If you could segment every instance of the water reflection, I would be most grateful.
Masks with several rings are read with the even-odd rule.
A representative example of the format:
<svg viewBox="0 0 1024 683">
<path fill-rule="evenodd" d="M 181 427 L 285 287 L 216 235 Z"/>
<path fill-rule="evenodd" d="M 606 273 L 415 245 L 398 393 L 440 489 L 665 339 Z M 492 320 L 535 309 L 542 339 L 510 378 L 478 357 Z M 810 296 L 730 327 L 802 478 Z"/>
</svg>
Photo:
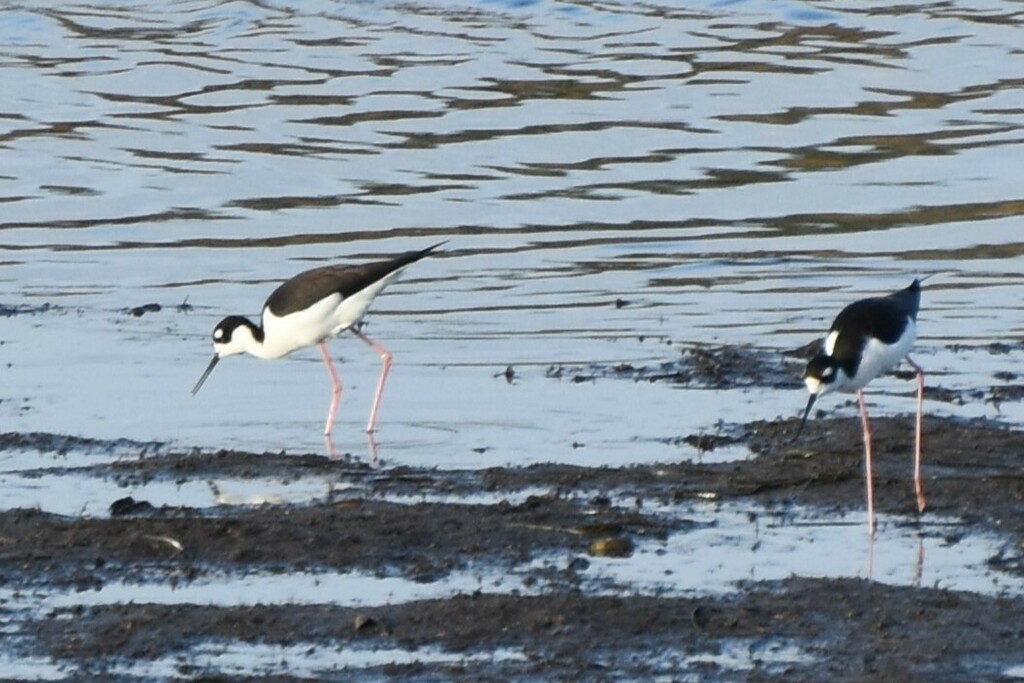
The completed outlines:
<svg viewBox="0 0 1024 683">
<path fill-rule="evenodd" d="M 151 2 L 42 3 L 0 10 L 1 70 L 11 96 L 0 106 L 0 139 L 5 159 L 0 197 L 0 306 L 62 305 L 44 316 L 13 316 L 3 335 L 9 370 L 0 414 L 10 428 L 201 445 L 317 450 L 323 446 L 308 437 L 317 397 L 298 395 L 310 356 L 303 355 L 242 397 L 252 371 L 243 365 L 203 404 L 187 400 L 182 377 L 202 362 L 205 333 L 220 310 L 237 310 L 301 265 L 373 258 L 424 239 L 451 239 L 449 252 L 388 293 L 370 321 L 404 346 L 382 447 L 391 459 L 441 459 L 452 465 L 481 447 L 506 462 L 559 459 L 622 462 L 666 457 L 655 445 L 718 422 L 771 417 L 794 399 L 779 390 L 751 388 L 713 398 L 651 387 L 583 392 L 545 380 L 542 369 L 551 363 L 659 362 L 676 358 L 683 343 L 748 343 L 771 349 L 795 348 L 818 334 L 839 302 L 887 290 L 914 274 L 938 271 L 922 311 L 922 351 L 948 388 L 958 391 L 1013 372 L 1019 353 L 989 354 L 987 344 L 1018 335 L 1024 324 L 1011 284 L 1019 279 L 1021 195 L 1016 160 L 1024 119 L 1015 67 L 1017 8 L 1008 2 L 886 7 L 872 3 L 704 2 L 683 7 L 617 2 L 296 3 L 193 0 L 171 8 Z M 352 353 L 353 401 L 372 388 L 372 368 Z M 151 301 L 165 310 L 131 321 L 118 312 Z M 649 418 L 638 419 L 599 403 L 625 400 Z M 984 402 L 936 411 L 996 415 Z M 518 370 L 514 386 L 491 379 L 510 364 Z M 1024 415 L 1004 401 L 1000 418 L 1024 422 Z M 267 412 L 292 397 L 293 409 Z M 170 309 L 188 296 L 190 312 Z"/>
</svg>

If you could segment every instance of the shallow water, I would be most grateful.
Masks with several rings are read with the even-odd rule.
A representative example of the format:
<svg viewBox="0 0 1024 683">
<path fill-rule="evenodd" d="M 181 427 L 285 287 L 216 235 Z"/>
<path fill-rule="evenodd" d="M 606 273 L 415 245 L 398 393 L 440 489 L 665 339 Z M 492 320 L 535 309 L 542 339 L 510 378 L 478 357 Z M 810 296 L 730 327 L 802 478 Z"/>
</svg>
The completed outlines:
<svg viewBox="0 0 1024 683">
<path fill-rule="evenodd" d="M 148 2 L 37 5 L 4 9 L 2 75 L 14 96 L 0 110 L 5 159 L 0 217 L 0 305 L 52 308 L 6 318 L 2 338 L 7 364 L 0 415 L 7 429 L 169 441 L 185 446 L 318 450 L 328 384 L 315 350 L 275 363 L 230 358 L 195 399 L 188 392 L 210 355 L 209 331 L 224 313 L 255 313 L 276 282 L 315 263 L 362 259 L 449 239 L 445 253 L 419 264 L 378 302 L 367 331 L 394 350 L 397 362 L 382 409 L 379 445 L 390 461 L 465 467 L 539 460 L 617 462 L 680 457 L 649 440 L 800 410 L 800 391 L 680 392 L 661 386 L 570 386 L 546 380 L 540 371 L 551 363 L 672 360 L 684 342 L 752 344 L 781 351 L 819 336 L 839 307 L 854 298 L 903 286 L 916 273 L 941 273 L 926 285 L 918 355 L 936 382 L 953 387 L 998 385 L 991 373 L 1015 371 L 1021 351 L 994 358 L 971 347 L 1019 338 L 1024 320 L 1014 283 L 1019 273 L 1021 194 L 1016 162 L 1024 111 L 1011 55 L 1018 53 L 1013 3 L 886 8 L 873 3 L 706 3 L 685 7 L 628 3 L 220 3 L 203 1 L 167 9 Z M 378 366 L 376 356 L 350 338 L 333 343 L 346 388 L 336 436 L 339 448 L 365 453 L 361 435 Z M 1016 405 L 936 406 L 929 410 L 1024 420 Z M 128 308 L 158 302 L 164 309 L 135 318 Z M 908 405 L 885 398 L 881 410 L 906 412 Z M 510 364 L 518 375 L 511 386 L 499 375 Z M 942 348 L 951 342 L 969 347 L 954 355 Z M 877 391 L 906 390 L 887 379 Z"/>
<path fill-rule="evenodd" d="M 869 539 L 860 513 L 843 516 L 798 508 L 781 513 L 767 513 L 751 505 L 709 505 L 688 512 L 713 523 L 685 534 L 675 534 L 666 541 L 645 543 L 628 559 L 595 558 L 588 574 L 593 582 L 612 591 L 623 589 L 656 594 L 710 594 L 733 591 L 743 581 L 780 581 L 794 575 L 821 578 L 866 578 L 889 585 L 930 587 L 985 594 L 1019 594 L 1024 584 L 1017 578 L 987 567 L 986 562 L 998 553 L 1004 542 L 996 536 L 962 534 L 956 520 L 927 515 L 921 528 L 901 516 L 880 516 L 877 538 Z"/>
<path fill-rule="evenodd" d="M 921 586 L 988 595 L 1024 595 L 1024 579 L 987 567 L 986 562 L 1000 552 L 1006 541 L 996 535 L 967 535 L 955 519 L 927 515 L 920 525 L 897 515 L 879 516 L 879 532 L 873 541 L 868 538 L 861 515 L 844 516 L 795 506 L 782 513 L 766 512 L 752 504 L 707 504 L 667 507 L 660 514 L 690 521 L 696 528 L 659 540 L 644 541 L 627 557 L 590 556 L 579 573 L 583 588 L 600 594 L 682 596 L 716 595 L 736 591 L 746 581 L 781 581 L 793 575 L 821 578 L 867 578 L 893 586 Z M 537 569 L 564 571 L 574 557 L 555 553 L 510 568 L 482 566 L 453 572 L 436 582 L 390 575 L 385 567 L 376 576 L 359 572 L 262 572 L 223 573 L 186 582 L 163 576 L 148 582 L 111 582 L 90 591 L 80 588 L 43 594 L 41 606 L 48 609 L 128 603 L 147 604 L 189 604 L 231 607 L 257 604 L 330 604 L 359 607 L 393 604 L 472 593 L 542 595 L 548 587 L 533 580 Z M 12 610 L 35 602 L 39 596 L 30 597 L 21 605 L 20 591 L 10 591 L 0 596 Z"/>
<path fill-rule="evenodd" d="M 116 667 L 113 672 L 142 679 L 193 678 L 196 671 L 215 671 L 225 675 L 248 676 L 288 676 L 300 679 L 317 679 L 334 676 L 343 671 L 350 672 L 387 666 L 414 664 L 428 665 L 461 664 L 476 661 L 485 661 L 495 663 L 526 660 L 526 655 L 516 650 L 470 654 L 445 651 L 433 648 L 421 648 L 416 650 L 324 647 L 317 643 L 299 643 L 288 646 L 227 642 L 200 645 L 176 657 L 153 661 L 138 662 L 128 666 Z"/>
<path fill-rule="evenodd" d="M 211 354 L 209 332 L 226 313 L 254 314 L 278 281 L 318 263 L 368 259 L 449 239 L 443 252 L 416 265 L 376 303 L 365 331 L 394 352 L 395 365 L 384 399 L 376 442 L 384 464 L 468 468 L 550 461 L 609 465 L 703 457 L 676 438 L 753 420 L 795 415 L 805 402 L 795 373 L 792 388 L 715 389 L 604 378 L 580 383 L 548 377 L 548 367 L 561 364 L 654 364 L 675 360 L 689 344 L 751 345 L 780 355 L 821 335 L 845 302 L 905 286 L 916 274 L 937 274 L 926 283 L 916 357 L 933 385 L 967 394 L 965 405 L 928 400 L 926 411 L 1024 424 L 1020 403 L 985 400 L 991 387 L 1013 387 L 1024 355 L 1020 283 L 1024 204 L 1019 169 L 1024 109 L 1019 70 L 1019 5 L 1003 0 L 926 5 L 763 1 L 664 3 L 546 1 L 372 2 L 104 2 L 41 2 L 0 9 L 0 76 L 9 95 L 0 106 L 0 356 L 0 421 L 5 431 L 57 433 L 208 449 L 321 452 L 329 384 L 315 350 L 273 363 L 235 357 L 223 362 L 196 398 L 188 394 Z M 62 456 L 29 449 L 2 453 L 4 503 L 100 514 L 122 490 L 98 479 L 18 475 L 41 467 L 87 465 L 116 455 L 73 448 Z M 349 336 L 332 343 L 345 388 L 334 438 L 338 452 L 369 458 L 363 427 L 379 367 L 375 355 Z M 910 382 L 884 377 L 870 387 L 874 414 L 910 414 Z M 209 492 L 154 483 L 142 491 L 155 501 L 202 500 Z M 295 482 L 265 488 L 288 501 L 317 496 L 317 485 Z M 852 416 L 850 402 L 831 396 L 820 408 Z M 129 309 L 151 303 L 163 308 L 136 318 Z M 741 447 L 718 457 L 747 457 Z"/>
<path fill-rule="evenodd" d="M 191 679 L 199 672 L 217 672 L 223 675 L 252 676 L 289 676 L 307 680 L 335 676 L 342 671 L 352 675 L 363 669 L 412 664 L 429 665 L 464 665 L 475 662 L 502 663 L 529 660 L 529 655 L 512 648 L 482 653 L 449 652 L 435 648 L 422 648 L 414 650 L 325 647 L 317 643 L 299 643 L 287 646 L 230 642 L 216 642 L 197 646 L 174 657 L 110 666 L 106 673 L 141 679 Z M 682 670 L 699 671 L 709 665 L 730 671 L 745 672 L 754 669 L 811 661 L 810 657 L 798 647 L 784 643 L 738 639 L 728 647 L 689 656 L 674 653 L 660 659 L 666 676 L 675 676 Z M 12 680 L 63 680 L 62 666 L 50 664 L 45 668 L 21 671 L 12 669 Z"/>
</svg>

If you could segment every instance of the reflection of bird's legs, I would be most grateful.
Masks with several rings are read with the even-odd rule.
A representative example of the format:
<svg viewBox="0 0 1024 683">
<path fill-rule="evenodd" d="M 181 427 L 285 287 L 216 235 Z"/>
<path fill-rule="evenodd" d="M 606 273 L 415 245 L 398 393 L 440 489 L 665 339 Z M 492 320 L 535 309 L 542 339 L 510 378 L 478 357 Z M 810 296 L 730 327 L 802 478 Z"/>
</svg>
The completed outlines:
<svg viewBox="0 0 1024 683">
<path fill-rule="evenodd" d="M 378 450 L 376 442 L 372 432 L 367 432 L 368 443 L 368 447 L 371 458 L 370 463 L 371 467 L 375 468 L 379 467 Z"/>
<path fill-rule="evenodd" d="M 873 569 L 874 547 L 875 537 L 873 533 L 870 533 L 868 539 L 867 569 L 867 580 L 873 580 Z"/>
<path fill-rule="evenodd" d="M 915 568 L 913 585 L 920 588 L 923 571 L 923 567 L 925 556 L 925 549 L 923 540 L 923 536 L 919 540 L 919 544 Z"/>
<path fill-rule="evenodd" d="M 325 434 L 324 437 L 325 448 L 328 456 L 331 460 L 337 460 L 337 454 L 334 447 L 333 440 L 329 434 Z"/>
</svg>

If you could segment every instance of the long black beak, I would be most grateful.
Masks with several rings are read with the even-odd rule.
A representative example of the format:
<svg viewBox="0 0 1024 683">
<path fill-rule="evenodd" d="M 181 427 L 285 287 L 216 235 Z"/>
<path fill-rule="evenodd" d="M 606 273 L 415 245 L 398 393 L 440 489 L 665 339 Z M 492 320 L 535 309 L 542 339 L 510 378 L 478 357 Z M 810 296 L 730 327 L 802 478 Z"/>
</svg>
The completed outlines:
<svg viewBox="0 0 1024 683">
<path fill-rule="evenodd" d="M 219 355 L 215 354 L 192 391 L 192 396 L 196 395 L 204 383 L 212 372 L 220 359 Z"/>
<path fill-rule="evenodd" d="M 793 438 L 793 442 L 797 440 L 802 432 L 809 414 L 817 397 L 817 394 L 810 394 L 800 425 L 796 434 Z"/>
</svg>

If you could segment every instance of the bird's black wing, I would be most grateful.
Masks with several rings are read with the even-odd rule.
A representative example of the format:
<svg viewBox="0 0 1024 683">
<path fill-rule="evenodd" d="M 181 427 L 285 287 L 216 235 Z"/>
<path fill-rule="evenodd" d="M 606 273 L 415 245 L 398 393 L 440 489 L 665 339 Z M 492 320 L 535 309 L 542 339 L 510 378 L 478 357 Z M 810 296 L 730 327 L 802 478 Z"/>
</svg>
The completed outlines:
<svg viewBox="0 0 1024 683">
<path fill-rule="evenodd" d="M 887 297 L 860 300 L 853 303 L 842 310 L 833 323 L 829 333 L 839 331 L 831 356 L 841 364 L 848 375 L 853 376 L 859 365 L 861 353 L 869 340 L 873 338 L 887 344 L 894 344 L 900 337 L 907 326 L 908 314 L 903 306 Z"/>
<path fill-rule="evenodd" d="M 303 272 L 280 285 L 268 298 L 265 305 L 275 316 L 282 317 L 309 307 L 318 301 L 332 294 L 340 294 L 344 299 L 387 277 L 391 274 L 427 256 L 443 244 L 442 242 L 422 250 L 408 252 L 386 260 L 356 266 L 346 265 L 335 265 L 322 267 Z"/>
</svg>

